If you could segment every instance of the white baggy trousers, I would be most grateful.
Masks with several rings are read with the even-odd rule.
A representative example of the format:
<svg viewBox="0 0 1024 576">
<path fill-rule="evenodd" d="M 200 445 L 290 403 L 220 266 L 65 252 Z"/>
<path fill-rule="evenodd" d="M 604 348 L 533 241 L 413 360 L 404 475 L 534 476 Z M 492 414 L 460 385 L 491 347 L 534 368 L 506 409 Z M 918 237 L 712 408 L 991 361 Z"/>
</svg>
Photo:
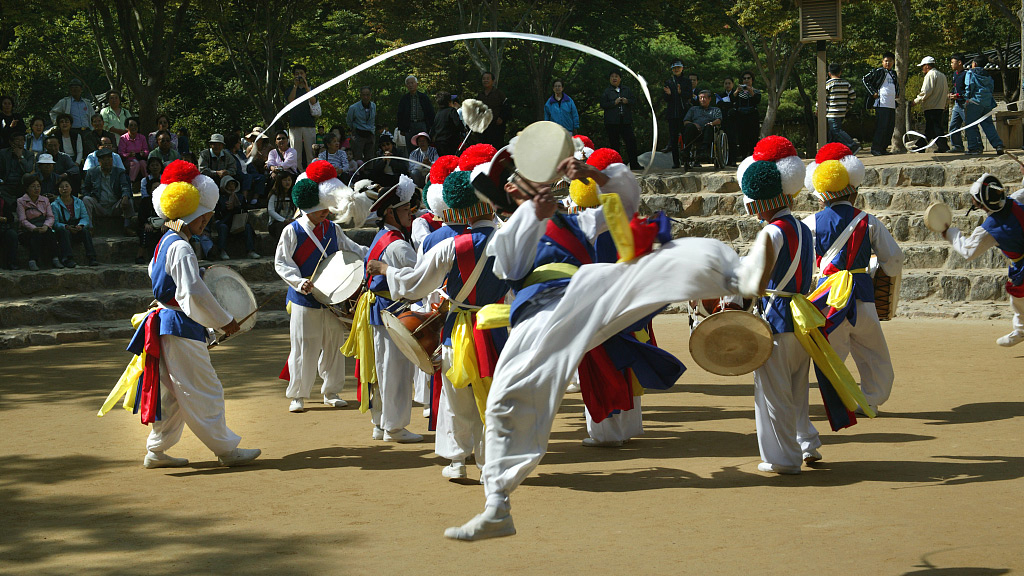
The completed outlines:
<svg viewBox="0 0 1024 576">
<path fill-rule="evenodd" d="M 371 419 L 374 425 L 386 431 L 393 431 L 407 427 L 411 421 L 412 400 L 415 374 L 418 370 L 401 352 L 391 339 L 383 325 L 371 325 L 372 331 L 379 393 L 373 398 L 371 409 Z"/>
<path fill-rule="evenodd" d="M 883 404 L 890 396 L 894 380 L 894 372 L 887 343 L 884 336 L 874 302 L 855 301 L 857 322 L 855 327 L 845 320 L 836 327 L 827 338 L 841 361 L 845 361 L 851 353 L 861 379 L 860 386 L 869 404 L 875 407 Z"/>
<path fill-rule="evenodd" d="M 206 342 L 162 334 L 160 338 L 161 354 L 160 362 L 161 406 L 161 419 L 153 423 L 147 443 L 148 450 L 155 452 L 166 451 L 179 441 L 185 424 L 216 456 L 230 452 L 238 446 L 241 438 L 229 429 L 226 424 L 223 388 L 212 365 Z"/>
<path fill-rule="evenodd" d="M 546 451 L 554 418 L 568 384 L 585 353 L 627 327 L 672 302 L 717 297 L 736 292 L 738 261 L 736 253 L 719 241 L 701 238 L 685 238 L 668 243 L 655 252 L 630 262 L 582 266 L 565 289 L 564 296 L 546 299 L 543 293 L 536 300 L 541 302 L 511 329 L 508 340 L 499 358 L 487 403 L 485 436 L 487 461 L 481 473 L 489 505 L 500 505 L 537 465 Z"/>
<path fill-rule="evenodd" d="M 318 373 L 323 380 L 321 391 L 323 395 L 342 393 L 345 381 L 345 356 L 339 351 L 348 336 L 348 330 L 328 308 L 315 308 L 298 305 L 293 302 L 290 307 L 290 336 L 291 352 L 288 358 L 290 378 L 286 393 L 287 398 L 308 398 Z"/>
<path fill-rule="evenodd" d="M 624 442 L 643 434 L 642 410 L 641 405 L 642 396 L 633 396 L 634 408 L 630 410 L 620 411 L 607 417 L 600 422 L 595 422 L 589 411 L 585 406 L 585 415 L 587 431 L 590 437 L 599 442 Z"/>
<path fill-rule="evenodd" d="M 441 372 L 442 388 L 436 421 L 435 452 L 438 456 L 457 462 L 464 462 L 469 455 L 475 453 L 477 467 L 484 465 L 484 445 L 483 422 L 480 416 L 472 387 L 455 388 L 447 376 L 447 372 L 452 366 L 453 350 L 451 346 L 442 346 L 442 367 Z"/>
<path fill-rule="evenodd" d="M 764 462 L 776 465 L 799 468 L 802 464 L 803 452 L 818 448 L 822 445 L 817 431 L 810 421 L 808 411 L 810 358 L 793 333 L 774 334 L 773 352 L 768 361 L 754 372 L 755 394 L 755 418 L 760 455 Z"/>
</svg>

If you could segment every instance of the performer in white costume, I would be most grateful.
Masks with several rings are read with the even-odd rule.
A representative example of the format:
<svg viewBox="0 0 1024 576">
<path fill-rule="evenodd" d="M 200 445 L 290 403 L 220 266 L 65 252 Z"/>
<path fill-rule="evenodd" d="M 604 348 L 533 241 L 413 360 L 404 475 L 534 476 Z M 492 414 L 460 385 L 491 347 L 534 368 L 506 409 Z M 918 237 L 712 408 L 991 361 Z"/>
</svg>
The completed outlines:
<svg viewBox="0 0 1024 576">
<path fill-rule="evenodd" d="M 291 412 L 304 412 L 304 399 L 309 398 L 317 373 L 323 380 L 321 391 L 325 404 L 339 408 L 348 405 L 340 396 L 345 382 L 345 358 L 339 349 L 347 337 L 347 329 L 332 312 L 312 296 L 312 276 L 321 260 L 340 250 L 352 252 L 364 259 L 369 249 L 350 240 L 340 228 L 328 219 L 332 208 L 349 211 L 338 203 L 348 203 L 351 192 L 337 177 L 337 172 L 331 164 L 317 159 L 300 175 L 292 189 L 292 202 L 303 214 L 282 230 L 275 256 L 275 271 L 289 286 L 287 298 L 290 315 L 290 337 L 291 351 L 288 358 L 289 385 L 286 390 Z"/>
</svg>

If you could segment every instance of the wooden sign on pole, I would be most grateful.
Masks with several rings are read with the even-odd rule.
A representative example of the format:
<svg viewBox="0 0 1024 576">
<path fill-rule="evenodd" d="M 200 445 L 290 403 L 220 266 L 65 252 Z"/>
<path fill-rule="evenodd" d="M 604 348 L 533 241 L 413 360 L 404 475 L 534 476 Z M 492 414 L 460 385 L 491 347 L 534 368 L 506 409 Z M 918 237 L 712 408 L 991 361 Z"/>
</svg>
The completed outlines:
<svg viewBox="0 0 1024 576">
<path fill-rule="evenodd" d="M 797 0 L 800 12 L 800 38 L 803 43 L 816 42 L 817 52 L 817 144 L 819 148 L 827 142 L 827 107 L 825 86 L 828 79 L 827 70 L 826 51 L 827 41 L 838 41 L 842 39 L 841 0 Z"/>
</svg>

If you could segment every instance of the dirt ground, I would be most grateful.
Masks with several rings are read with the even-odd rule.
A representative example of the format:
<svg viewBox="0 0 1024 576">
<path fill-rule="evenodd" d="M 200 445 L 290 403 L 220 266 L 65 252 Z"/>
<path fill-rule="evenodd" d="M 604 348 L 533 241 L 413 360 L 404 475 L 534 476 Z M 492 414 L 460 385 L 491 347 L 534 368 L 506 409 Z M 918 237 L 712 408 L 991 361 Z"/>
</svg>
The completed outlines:
<svg viewBox="0 0 1024 576">
<path fill-rule="evenodd" d="M 645 435 L 621 449 L 585 448 L 581 397 L 568 395 L 556 424 L 548 456 L 512 499 L 517 536 L 478 543 L 451 542 L 442 537 L 443 528 L 461 523 L 483 508 L 481 486 L 446 482 L 418 407 L 411 430 L 428 434 L 424 444 L 402 445 L 371 441 L 369 417 L 352 408 L 335 411 L 314 402 L 306 414 L 289 414 L 278 372 L 287 355 L 287 333 L 255 331 L 214 352 L 214 363 L 226 388 L 228 424 L 243 437 L 242 447 L 262 447 L 263 455 L 252 468 L 217 468 L 210 453 L 188 432 L 172 454 L 193 460 L 189 468 L 147 471 L 141 466 L 147 429 L 119 407 L 100 420 L 95 412 L 129 359 L 120 341 L 3 351 L 0 358 L 0 573 L 9 574 L 479 574 L 595 573 L 600 574 L 858 574 L 977 575 L 1020 573 L 1024 568 L 1024 347 L 1003 350 L 993 342 L 1010 328 L 1007 321 L 896 320 L 885 325 L 897 373 L 893 395 L 878 418 L 838 433 L 829 432 L 816 388 L 811 390 L 812 417 L 824 437 L 823 462 L 799 476 L 771 476 L 758 473 L 751 376 L 730 378 L 708 375 L 689 360 L 684 315 L 658 318 L 659 342 L 690 366 L 674 390 L 644 396 Z M 354 404 L 354 390 L 349 386 L 343 396 Z"/>
</svg>

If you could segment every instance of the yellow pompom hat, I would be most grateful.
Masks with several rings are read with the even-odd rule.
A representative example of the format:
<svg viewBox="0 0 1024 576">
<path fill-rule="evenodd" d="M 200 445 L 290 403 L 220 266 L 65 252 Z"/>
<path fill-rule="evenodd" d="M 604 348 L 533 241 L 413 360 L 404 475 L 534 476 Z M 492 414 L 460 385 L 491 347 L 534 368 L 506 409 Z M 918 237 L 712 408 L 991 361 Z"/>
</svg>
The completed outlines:
<svg viewBox="0 0 1024 576">
<path fill-rule="evenodd" d="M 818 198 L 823 201 L 829 201 L 838 200 L 849 196 L 854 193 L 864 180 L 865 170 L 863 163 L 848 147 L 840 143 L 830 143 L 820 149 L 813 162 L 806 167 L 805 178 L 805 186 Z"/>
<path fill-rule="evenodd" d="M 598 184 L 592 179 L 588 178 L 586 182 L 578 180 L 573 180 L 569 185 L 569 195 L 572 202 L 569 206 L 570 213 L 576 213 L 588 208 L 595 208 L 601 204 L 598 197 L 599 191 Z"/>
<path fill-rule="evenodd" d="M 152 201 L 156 214 L 161 218 L 168 220 L 181 220 L 187 224 L 199 217 L 215 209 L 219 196 L 218 186 L 211 178 L 200 174 L 194 165 L 177 159 L 165 169 L 160 185 L 152 192 Z"/>
</svg>

